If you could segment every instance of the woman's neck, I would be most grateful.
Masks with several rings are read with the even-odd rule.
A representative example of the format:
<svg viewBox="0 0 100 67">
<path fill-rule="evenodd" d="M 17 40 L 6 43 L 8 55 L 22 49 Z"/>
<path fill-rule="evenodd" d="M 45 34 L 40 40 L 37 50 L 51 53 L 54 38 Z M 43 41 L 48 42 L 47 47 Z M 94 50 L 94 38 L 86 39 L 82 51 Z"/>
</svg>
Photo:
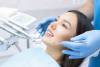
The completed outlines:
<svg viewBox="0 0 100 67">
<path fill-rule="evenodd" d="M 58 45 L 47 45 L 47 53 L 56 60 L 56 63 L 57 61 L 60 65 L 61 61 L 62 53 L 63 47 Z"/>
</svg>

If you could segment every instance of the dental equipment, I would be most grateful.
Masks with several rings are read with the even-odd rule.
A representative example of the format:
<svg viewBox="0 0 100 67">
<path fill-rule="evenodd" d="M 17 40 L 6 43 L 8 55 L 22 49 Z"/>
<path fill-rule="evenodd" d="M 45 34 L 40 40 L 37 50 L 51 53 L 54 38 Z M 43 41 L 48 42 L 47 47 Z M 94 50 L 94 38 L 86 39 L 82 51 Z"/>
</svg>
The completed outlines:
<svg viewBox="0 0 100 67">
<path fill-rule="evenodd" d="M 37 41 L 35 40 L 40 38 L 38 34 L 38 36 L 33 35 L 36 34 L 36 30 L 34 29 L 33 33 L 28 32 L 30 31 L 30 27 L 29 29 L 30 25 L 33 25 L 33 28 L 34 26 L 33 23 L 34 25 L 34 20 L 35 22 L 36 20 L 37 19 L 27 14 L 19 12 L 16 12 L 18 13 L 11 15 L 13 16 L 7 17 L 0 17 L 0 21 L 1 25 L 0 23 L 0 29 L 1 29 L 9 33 L 10 34 L 12 35 L 7 39 L 5 39 L 0 36 L 0 41 L 1 45 L 5 45 L 7 50 L 11 45 L 15 44 L 16 48 L 20 51 L 21 51 L 20 47 L 16 44 L 14 43 L 17 43 L 18 39 L 19 38 L 23 38 L 27 40 L 27 48 L 29 48 L 29 44 L 30 40 L 34 42 L 35 42 Z"/>
<path fill-rule="evenodd" d="M 10 46 L 15 44 L 16 47 L 20 52 L 21 50 L 17 44 L 16 46 L 17 41 L 17 38 L 13 36 L 9 37 L 8 39 L 4 39 L 1 37 L 0 38 L 1 39 L 2 39 L 2 44 L 1 42 L 0 47 L 3 47 L 1 48 L 0 49 L 0 51 L 4 51 L 8 49 Z M 1 40 L 0 40 L 0 41 L 1 41 Z"/>
<path fill-rule="evenodd" d="M 27 37 L 30 37 L 28 34 L 18 27 L 10 23 L 6 20 L 4 18 L 0 18 L 0 20 L 2 20 L 4 24 L 8 26 L 10 28 L 11 28 L 20 33 Z"/>
<path fill-rule="evenodd" d="M 7 17 L 8 21 L 11 21 L 9 22 L 25 30 L 29 30 L 28 26 L 27 28 L 26 26 L 32 23 L 32 22 L 36 20 L 37 19 L 27 14 L 18 12 L 17 15 L 12 16 L 14 17 L 8 18 Z M 25 23 L 27 24 L 24 24 L 23 25 L 19 22 Z M 24 17 L 24 18 L 23 19 L 23 17 Z M 17 23 L 16 24 L 16 22 L 17 22 Z M 28 22 L 29 23 L 27 23 L 27 22 Z"/>
<path fill-rule="evenodd" d="M 10 30 L 6 27 L 2 25 L 0 25 L 0 28 L 6 31 L 11 34 L 15 35 L 16 36 L 23 37 L 12 30 Z"/>
<path fill-rule="evenodd" d="M 21 28 L 20 28 L 15 25 L 14 25 L 3 18 L 0 18 L 4 23 L 4 25 L 5 25 L 14 30 L 15 31 L 17 32 L 14 32 L 3 26 L 0 27 L 4 29 L 9 32 L 10 32 L 10 33 L 23 38 L 30 39 L 34 42 L 39 41 L 40 35 L 39 37 L 39 33 L 37 33 L 36 29 L 34 29 L 33 34 L 33 35 L 31 34 L 26 33 L 26 31 L 25 31 Z M 14 23 L 14 22 L 13 21 L 13 23 Z M 35 34 L 35 37 L 34 35 Z M 36 41 L 36 39 L 37 39 L 37 40 Z"/>
</svg>

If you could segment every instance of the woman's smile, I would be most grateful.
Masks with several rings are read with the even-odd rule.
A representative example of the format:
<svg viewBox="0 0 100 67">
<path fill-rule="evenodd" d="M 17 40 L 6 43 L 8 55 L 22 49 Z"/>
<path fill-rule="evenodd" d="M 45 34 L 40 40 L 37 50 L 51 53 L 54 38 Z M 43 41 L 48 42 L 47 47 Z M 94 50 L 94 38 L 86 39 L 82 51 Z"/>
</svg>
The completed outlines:
<svg viewBox="0 0 100 67">
<path fill-rule="evenodd" d="M 47 30 L 45 34 L 46 36 L 50 38 L 55 36 L 54 35 L 50 30 Z"/>
</svg>

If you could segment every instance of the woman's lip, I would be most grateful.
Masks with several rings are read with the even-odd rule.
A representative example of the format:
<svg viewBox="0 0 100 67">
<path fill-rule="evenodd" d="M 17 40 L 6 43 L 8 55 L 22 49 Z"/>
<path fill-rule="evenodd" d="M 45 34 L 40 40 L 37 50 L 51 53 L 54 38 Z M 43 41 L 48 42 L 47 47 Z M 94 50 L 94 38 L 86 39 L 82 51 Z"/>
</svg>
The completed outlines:
<svg viewBox="0 0 100 67">
<path fill-rule="evenodd" d="M 53 37 L 54 36 L 52 32 L 49 30 L 46 32 L 46 36 L 49 37 Z"/>
</svg>

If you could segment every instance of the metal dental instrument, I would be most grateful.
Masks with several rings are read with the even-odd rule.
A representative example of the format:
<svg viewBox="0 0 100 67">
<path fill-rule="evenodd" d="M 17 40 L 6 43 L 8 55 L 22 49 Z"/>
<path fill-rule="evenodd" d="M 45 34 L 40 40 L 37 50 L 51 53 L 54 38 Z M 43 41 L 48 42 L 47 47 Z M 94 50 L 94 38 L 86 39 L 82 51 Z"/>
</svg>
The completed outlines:
<svg viewBox="0 0 100 67">
<path fill-rule="evenodd" d="M 30 35 L 21 29 L 9 23 L 10 24 L 6 24 L 7 26 L 15 30 L 19 33 L 20 33 L 20 36 L 22 34 L 23 35 L 27 38 L 30 39 L 32 37 Z"/>
<path fill-rule="evenodd" d="M 11 34 L 18 36 L 23 38 L 23 36 L 18 34 L 12 30 L 10 30 L 6 27 L 4 25 L 0 25 L 0 27 L 1 29 L 6 31 Z"/>
<path fill-rule="evenodd" d="M 8 19 L 9 22 L 23 29 L 24 30 L 28 30 L 28 28 L 20 24 L 14 23 L 15 21 L 11 19 Z"/>
<path fill-rule="evenodd" d="M 8 22 L 8 21 L 1 18 L 0 17 L 0 21 L 1 19 L 5 24 L 6 25 L 11 28 L 19 32 L 28 38 L 30 38 L 29 34 L 28 34 L 18 27 Z"/>
<path fill-rule="evenodd" d="M 28 28 L 20 24 L 16 23 L 15 22 L 15 21 L 10 18 L 5 18 L 10 22 L 7 22 L 17 26 L 18 27 L 22 28 L 24 30 L 28 30 Z"/>
</svg>

